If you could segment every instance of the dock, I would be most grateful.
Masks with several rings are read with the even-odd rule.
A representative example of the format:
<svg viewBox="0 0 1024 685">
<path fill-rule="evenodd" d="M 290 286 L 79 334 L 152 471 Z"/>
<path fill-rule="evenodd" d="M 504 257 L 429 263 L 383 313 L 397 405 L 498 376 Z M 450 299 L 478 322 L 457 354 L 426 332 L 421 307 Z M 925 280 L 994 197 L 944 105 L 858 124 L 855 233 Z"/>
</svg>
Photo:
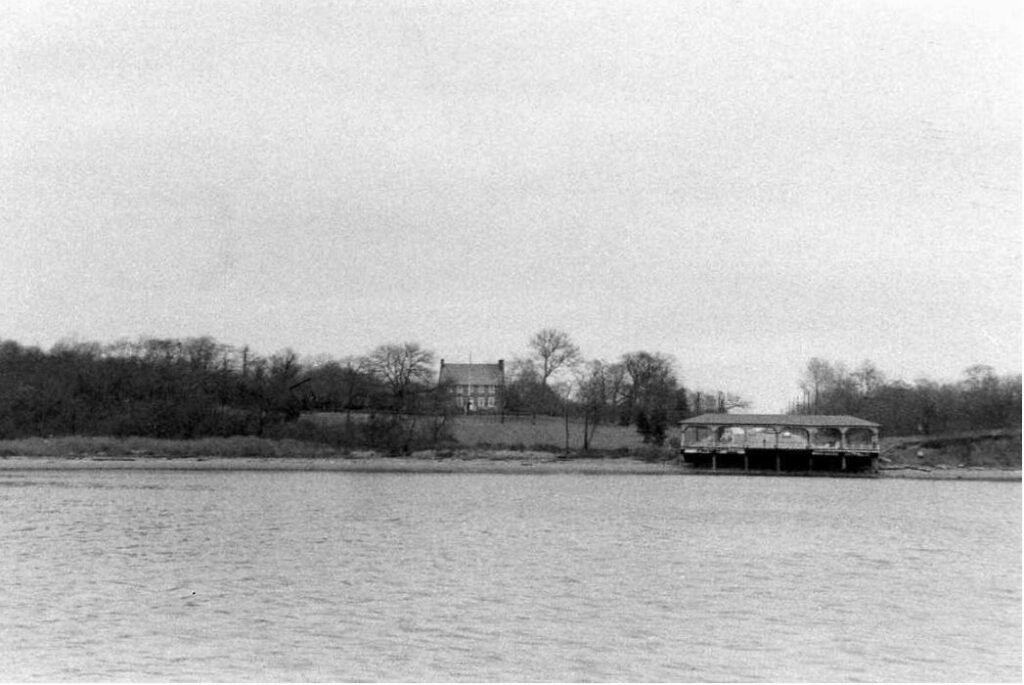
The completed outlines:
<svg viewBox="0 0 1024 685">
<path fill-rule="evenodd" d="M 680 421 L 680 458 L 697 469 L 726 470 L 745 472 L 793 472 L 874 473 L 878 470 L 880 424 L 847 415 L 705 414 Z"/>
</svg>

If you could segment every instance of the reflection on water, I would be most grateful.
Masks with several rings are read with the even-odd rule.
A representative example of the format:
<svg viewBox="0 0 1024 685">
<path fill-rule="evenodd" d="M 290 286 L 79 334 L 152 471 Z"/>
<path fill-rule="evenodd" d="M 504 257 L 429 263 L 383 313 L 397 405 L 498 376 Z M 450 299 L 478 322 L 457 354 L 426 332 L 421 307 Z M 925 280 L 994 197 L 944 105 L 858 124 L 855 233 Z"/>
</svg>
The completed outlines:
<svg viewBox="0 0 1024 685">
<path fill-rule="evenodd" d="M 1014 483 L 642 476 L 356 474 L 287 472 L 163 472 L 129 471 L 0 472 L 0 577 L 0 678 L 21 680 L 1021 680 L 1021 486 Z"/>
</svg>

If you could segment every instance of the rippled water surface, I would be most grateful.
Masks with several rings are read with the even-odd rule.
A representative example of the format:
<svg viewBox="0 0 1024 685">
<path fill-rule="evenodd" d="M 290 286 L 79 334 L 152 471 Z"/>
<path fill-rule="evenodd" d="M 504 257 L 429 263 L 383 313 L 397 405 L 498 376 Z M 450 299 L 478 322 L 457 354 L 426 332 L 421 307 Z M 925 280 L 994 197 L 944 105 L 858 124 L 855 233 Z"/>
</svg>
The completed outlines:
<svg viewBox="0 0 1024 685">
<path fill-rule="evenodd" d="M 1 471 L 0 479 L 0 678 L 19 680 L 1021 680 L 1021 485 L 1012 483 L 649 476 L 386 474 L 122 470 L 118 471 Z"/>
</svg>

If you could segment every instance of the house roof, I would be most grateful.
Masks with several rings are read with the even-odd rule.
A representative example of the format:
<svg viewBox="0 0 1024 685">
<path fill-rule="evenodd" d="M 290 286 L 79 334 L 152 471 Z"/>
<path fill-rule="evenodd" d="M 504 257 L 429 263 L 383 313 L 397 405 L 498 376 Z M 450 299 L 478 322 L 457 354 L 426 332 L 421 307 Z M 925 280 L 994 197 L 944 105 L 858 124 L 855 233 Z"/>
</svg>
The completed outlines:
<svg viewBox="0 0 1024 685">
<path fill-rule="evenodd" d="M 879 424 L 848 415 L 822 415 L 748 414 L 704 414 L 699 416 L 682 420 L 679 424 L 690 425 L 739 425 L 811 427 L 879 427 Z"/>
<path fill-rule="evenodd" d="M 441 366 L 439 379 L 442 383 L 447 381 L 457 385 L 502 385 L 504 381 L 502 364 L 450 364 L 446 363 Z"/>
</svg>

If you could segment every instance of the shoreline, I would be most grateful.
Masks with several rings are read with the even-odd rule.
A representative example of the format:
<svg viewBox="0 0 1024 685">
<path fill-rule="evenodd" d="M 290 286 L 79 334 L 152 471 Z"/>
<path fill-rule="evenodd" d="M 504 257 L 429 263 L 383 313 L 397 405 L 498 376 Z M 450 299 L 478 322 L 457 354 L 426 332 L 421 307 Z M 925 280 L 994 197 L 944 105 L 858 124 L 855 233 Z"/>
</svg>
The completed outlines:
<svg viewBox="0 0 1024 685">
<path fill-rule="evenodd" d="M 543 474 L 780 477 L 849 478 L 884 480 L 890 479 L 999 481 L 1022 482 L 1022 470 L 1016 469 L 974 467 L 947 468 L 889 465 L 874 474 L 840 474 L 824 472 L 796 472 L 790 473 L 726 471 L 711 472 L 683 466 L 674 460 L 646 460 L 635 456 L 575 457 L 539 452 L 491 451 L 471 451 L 439 454 L 428 451 L 400 457 L 392 457 L 372 452 L 357 452 L 344 456 L 300 457 L 226 456 L 164 456 L 153 454 L 114 455 L 98 454 L 55 456 L 0 456 L 0 471 L 115 470 L 238 471 L 311 471 L 365 473 L 468 474 Z"/>
</svg>

